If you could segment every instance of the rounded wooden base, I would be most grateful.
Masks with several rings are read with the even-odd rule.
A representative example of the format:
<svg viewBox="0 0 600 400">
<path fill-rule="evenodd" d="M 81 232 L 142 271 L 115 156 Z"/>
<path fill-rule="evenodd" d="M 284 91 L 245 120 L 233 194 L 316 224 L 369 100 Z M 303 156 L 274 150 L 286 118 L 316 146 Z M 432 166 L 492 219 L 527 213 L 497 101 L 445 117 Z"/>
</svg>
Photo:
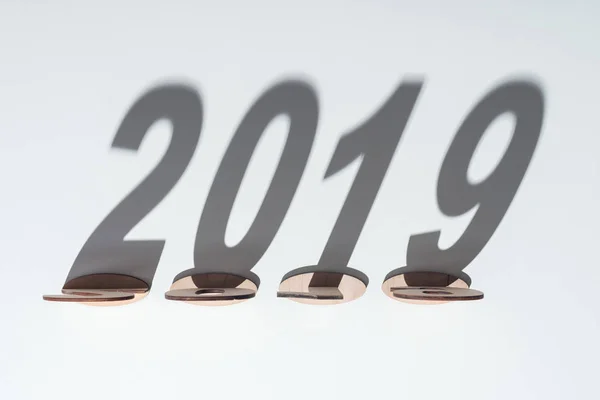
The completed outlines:
<svg viewBox="0 0 600 400">
<path fill-rule="evenodd" d="M 317 266 L 308 266 L 291 271 L 282 278 L 277 296 L 283 298 L 287 298 L 299 303 L 315 305 L 329 305 L 345 303 L 355 300 L 362 296 L 365 292 L 368 285 L 368 278 L 364 273 L 347 267 L 333 268 L 325 268 Z"/>
<path fill-rule="evenodd" d="M 444 302 L 451 301 L 464 301 L 479 300 L 483 298 L 483 293 L 477 290 L 462 288 L 452 288 L 446 287 L 442 288 L 438 287 L 402 287 L 398 288 L 391 288 L 391 292 L 395 298 L 407 300 L 440 301 Z"/>
<path fill-rule="evenodd" d="M 130 304 L 138 301 L 145 297 L 149 290 L 149 285 L 140 279 L 131 276 L 118 274 L 93 274 L 72 279 L 65 284 L 62 289 L 62 294 L 52 295 L 44 295 L 43 299 L 47 301 L 75 303 L 94 306 L 117 306 Z"/>
<path fill-rule="evenodd" d="M 454 301 L 478 300 L 483 298 L 483 292 L 470 289 L 471 280 L 466 273 L 461 273 L 456 276 L 441 272 L 416 270 L 406 267 L 389 272 L 384 281 L 382 287 L 383 292 L 390 298 L 394 300 L 414 304 L 431 305 L 442 304 Z"/>
<path fill-rule="evenodd" d="M 198 273 L 176 278 L 171 286 L 169 291 L 165 293 L 165 298 L 174 301 L 180 301 L 195 305 L 210 306 L 223 306 L 237 304 L 255 297 L 257 291 L 259 286 L 259 280 L 254 274 L 250 274 L 243 276 L 231 273 L 215 272 L 217 273 Z"/>
</svg>

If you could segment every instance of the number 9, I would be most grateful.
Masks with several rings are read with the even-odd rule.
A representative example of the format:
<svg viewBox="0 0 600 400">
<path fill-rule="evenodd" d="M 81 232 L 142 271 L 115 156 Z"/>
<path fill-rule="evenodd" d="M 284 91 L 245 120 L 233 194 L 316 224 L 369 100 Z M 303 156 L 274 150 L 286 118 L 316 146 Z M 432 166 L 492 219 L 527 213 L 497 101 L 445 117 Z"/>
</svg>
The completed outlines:
<svg viewBox="0 0 600 400">
<path fill-rule="evenodd" d="M 428 271 L 447 274 L 455 277 L 461 275 L 461 271 L 471 263 L 487 244 L 499 225 L 511 204 L 529 166 L 540 136 L 544 112 L 544 97 L 541 89 L 535 83 L 519 80 L 513 80 L 500 85 L 489 92 L 474 108 L 464 120 L 448 150 L 440 170 L 437 187 L 437 199 L 440 210 L 445 216 L 454 217 L 462 215 L 477 206 L 477 211 L 462 236 L 450 248 L 443 250 L 439 248 L 440 230 L 410 236 L 407 251 L 407 265 L 410 270 Z M 512 113 L 515 118 L 514 132 L 507 150 L 492 173 L 484 181 L 474 184 L 468 181 L 467 173 L 477 147 L 487 129 L 503 113 Z M 392 275 L 396 277 L 402 274 L 402 268 Z M 415 282 L 416 287 L 423 283 Z"/>
</svg>

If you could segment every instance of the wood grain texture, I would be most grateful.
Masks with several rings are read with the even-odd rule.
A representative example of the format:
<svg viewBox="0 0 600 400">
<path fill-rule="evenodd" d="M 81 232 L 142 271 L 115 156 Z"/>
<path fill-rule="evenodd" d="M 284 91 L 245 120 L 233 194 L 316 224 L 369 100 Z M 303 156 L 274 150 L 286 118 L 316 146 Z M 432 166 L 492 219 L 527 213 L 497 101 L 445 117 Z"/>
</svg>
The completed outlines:
<svg viewBox="0 0 600 400">
<path fill-rule="evenodd" d="M 286 298 L 299 303 L 314 305 L 330 305 L 346 303 L 360 298 L 366 291 L 366 284 L 360 280 L 352 276 L 343 273 L 339 279 L 328 279 L 324 282 L 322 281 L 322 276 L 317 278 L 317 280 L 313 280 L 313 275 L 320 272 L 310 272 L 308 273 L 301 273 L 283 280 L 280 284 L 277 296 L 279 297 Z M 310 286 L 317 284 L 325 284 L 326 281 L 333 282 L 339 281 L 339 285 L 334 287 L 320 286 Z M 339 298 L 338 291 L 342 294 L 342 299 Z M 330 298 L 332 296 L 337 298 Z"/>
<path fill-rule="evenodd" d="M 44 295 L 43 299 L 47 301 L 60 302 L 90 303 L 103 302 L 112 302 L 130 300 L 135 298 L 134 294 L 130 293 L 123 293 L 115 291 L 87 290 L 64 290 L 63 294 L 51 295 Z"/>
<path fill-rule="evenodd" d="M 335 287 L 317 287 L 309 286 L 308 292 L 279 291 L 278 290 L 277 296 L 281 298 L 311 299 L 316 300 L 343 300 L 343 295 L 339 288 Z"/>
<path fill-rule="evenodd" d="M 217 289 L 215 288 L 191 288 L 187 289 L 181 289 L 171 290 L 165 293 L 165 298 L 169 300 L 193 302 L 231 301 L 234 300 L 245 300 L 255 297 L 256 291 L 248 289 L 234 288 Z"/>
<path fill-rule="evenodd" d="M 437 287 L 402 287 L 398 288 L 394 287 L 390 289 L 394 297 L 402 299 L 413 300 L 445 301 L 443 302 L 454 301 L 470 301 L 483 299 L 484 295 L 482 292 L 472 289 L 462 288 L 453 288 L 447 287 L 443 288 Z"/>
<path fill-rule="evenodd" d="M 52 295 L 43 295 L 44 301 L 76 303 L 93 306 L 118 306 L 130 304 L 139 301 L 147 295 L 149 290 L 149 285 L 137 278 L 131 276 L 118 274 L 92 274 L 72 279 L 66 283 L 61 290 L 62 294 Z"/>
<path fill-rule="evenodd" d="M 411 272 L 401 273 L 387 278 L 382 285 L 382 290 L 384 294 L 393 300 L 412 304 L 427 305 L 438 305 L 447 303 L 451 300 L 446 299 L 424 298 L 417 299 L 413 298 L 396 297 L 391 290 L 392 288 L 415 287 L 454 288 L 468 288 L 469 284 L 467 283 L 468 277 L 464 279 L 444 273 L 431 271 L 413 271 Z"/>
<path fill-rule="evenodd" d="M 189 304 L 197 306 L 227 306 L 236 304 L 247 301 L 255 296 L 259 285 L 248 278 L 228 273 L 216 273 L 204 273 L 186 276 L 175 280 L 172 284 L 169 291 L 164 295 L 168 300 L 179 301 L 183 301 Z M 183 295 L 183 292 L 171 293 L 177 290 L 191 290 L 196 291 L 202 289 L 243 289 L 253 292 L 253 296 L 222 297 L 215 299 L 209 299 L 206 294 L 200 299 L 198 295 L 188 296 L 187 300 L 177 296 Z"/>
</svg>

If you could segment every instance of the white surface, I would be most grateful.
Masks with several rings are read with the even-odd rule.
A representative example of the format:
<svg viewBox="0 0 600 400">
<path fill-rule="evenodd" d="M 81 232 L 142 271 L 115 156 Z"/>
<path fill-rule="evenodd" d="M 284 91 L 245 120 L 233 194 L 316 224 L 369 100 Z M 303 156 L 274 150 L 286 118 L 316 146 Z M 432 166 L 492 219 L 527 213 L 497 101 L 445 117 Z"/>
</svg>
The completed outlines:
<svg viewBox="0 0 600 400">
<path fill-rule="evenodd" d="M 0 397 L 7 399 L 233 398 L 280 399 L 330 398 L 481 399 L 595 399 L 600 327 L 599 275 L 597 258 L 600 136 L 598 117 L 600 8 L 592 2 L 508 1 L 485 5 L 476 1 L 299 1 L 102 1 L 93 5 L 58 0 L 51 2 L 4 1 L 0 6 L 0 238 L 2 245 L 0 308 L 3 320 L 0 332 Z M 210 183 L 233 132 L 253 101 L 274 82 L 289 76 L 306 76 L 319 91 L 320 119 L 315 145 L 293 204 L 275 240 L 254 271 L 263 279 L 256 299 L 228 308 L 201 308 L 165 301 L 164 294 L 176 273 L 191 267 L 195 230 Z M 487 297 L 480 302 L 421 308 L 390 301 L 379 289 L 386 272 L 403 265 L 409 235 L 442 228 L 441 246 L 450 246 L 461 234 L 473 214 L 450 220 L 437 209 L 435 190 L 439 167 L 460 122 L 488 89 L 514 74 L 532 75 L 544 86 L 546 110 L 541 140 L 524 180 L 500 227 L 474 262 L 465 270 Z M 75 256 L 98 223 L 159 160 L 170 137 L 168 124 L 157 124 L 137 154 L 110 150 L 110 143 L 126 111 L 142 92 L 160 81 L 184 79 L 201 90 L 205 111 L 204 130 L 192 163 L 170 195 L 130 233 L 129 238 L 165 238 L 167 242 L 149 297 L 139 303 L 121 308 L 97 308 L 43 302 L 40 295 L 60 289 Z M 370 275 L 370 285 L 364 297 L 345 306 L 309 307 L 275 297 L 279 280 L 288 270 L 317 261 L 357 170 L 350 168 L 324 182 L 322 177 L 339 137 L 373 113 L 406 75 L 423 75 L 426 82 L 353 256 L 351 265 Z M 285 123 L 274 123 L 259 145 L 230 220 L 226 241 L 233 244 L 243 236 L 259 205 L 283 145 Z M 486 136 L 468 176 L 480 180 L 494 167 L 508 141 L 508 133 Z M 499 121 L 490 133 L 510 129 L 509 121 Z"/>
</svg>

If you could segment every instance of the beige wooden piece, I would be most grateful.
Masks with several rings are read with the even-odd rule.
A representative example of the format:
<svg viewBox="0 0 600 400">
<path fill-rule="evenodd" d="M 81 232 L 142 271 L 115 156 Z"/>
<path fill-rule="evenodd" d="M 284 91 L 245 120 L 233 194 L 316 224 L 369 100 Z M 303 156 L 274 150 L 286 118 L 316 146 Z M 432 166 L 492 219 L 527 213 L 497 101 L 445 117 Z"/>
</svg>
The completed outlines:
<svg viewBox="0 0 600 400">
<path fill-rule="evenodd" d="M 53 295 L 44 295 L 43 299 L 47 301 L 62 302 L 90 303 L 101 302 L 109 302 L 122 301 L 134 299 L 134 294 L 130 293 L 123 293 L 114 291 L 88 290 L 63 290 L 63 294 Z"/>
<path fill-rule="evenodd" d="M 417 288 L 413 287 L 402 287 L 398 288 L 392 287 L 391 291 L 394 297 L 402 299 L 413 300 L 447 301 L 469 301 L 482 299 L 484 296 L 482 292 L 473 289 L 461 288 L 451 288 L 447 287 L 443 288 L 437 287 L 421 287 Z"/>
<path fill-rule="evenodd" d="M 192 305 L 203 306 L 225 306 L 237 304 L 248 300 L 254 297 L 258 289 L 257 285 L 249 279 L 245 279 L 238 283 L 233 284 L 227 283 L 232 281 L 231 277 L 236 277 L 235 275 L 227 274 L 220 274 L 200 274 L 196 277 L 202 277 L 202 275 L 217 277 L 222 282 L 219 286 L 218 282 L 207 286 L 211 287 L 198 287 L 194 281 L 194 276 L 187 276 L 176 281 L 170 286 L 170 290 L 165 295 L 166 299 L 174 301 L 182 301 Z M 204 295 L 196 294 L 190 295 L 190 293 L 194 293 L 199 290 L 212 290 L 213 293 L 205 293 Z M 238 296 L 231 296 L 234 292 L 230 289 L 237 289 Z M 245 291 L 252 292 L 252 295 L 240 295 L 247 292 Z M 222 290 L 223 292 L 215 294 L 214 290 Z M 220 297 L 216 299 L 210 297 Z M 188 290 L 185 292 L 180 290 Z M 239 291 L 244 289 L 244 292 Z"/>
<path fill-rule="evenodd" d="M 383 282 L 382 287 L 383 292 L 391 299 L 412 304 L 429 305 L 436 305 L 448 303 L 450 300 L 446 299 L 442 300 L 438 300 L 431 298 L 425 299 L 403 298 L 394 296 L 391 289 L 401 287 L 426 287 L 449 288 L 469 288 L 468 283 L 461 279 L 444 273 L 432 272 L 408 272 L 404 274 L 399 274 L 392 277 Z M 410 281 L 411 285 L 407 284 L 407 279 Z"/>
<path fill-rule="evenodd" d="M 366 286 L 361 280 L 346 274 L 344 274 L 338 287 L 308 287 L 315 272 L 311 272 L 293 276 L 281 282 L 278 291 L 278 297 L 283 297 L 299 303 L 315 305 L 329 305 L 345 303 L 355 300 L 362 296 L 366 290 Z M 340 300 L 337 291 L 341 293 L 342 297 Z M 339 298 L 331 299 L 330 296 L 336 296 Z"/>
<path fill-rule="evenodd" d="M 207 289 L 189 288 L 191 289 L 182 289 L 172 290 L 165 293 L 165 298 L 169 300 L 184 301 L 190 302 L 199 301 L 205 302 L 206 301 L 244 300 L 255 297 L 256 291 L 248 289 L 233 288 L 217 289 L 213 288 Z"/>
<path fill-rule="evenodd" d="M 321 300 L 343 300 L 343 295 L 339 288 L 335 287 L 309 287 L 307 292 L 279 291 L 277 294 L 278 297 L 285 298 L 306 299 Z"/>
<path fill-rule="evenodd" d="M 116 274 L 93 274 L 73 279 L 65 284 L 61 290 L 62 294 L 50 295 L 43 295 L 44 301 L 75 303 L 94 306 L 117 306 L 129 304 L 140 300 L 148 294 L 149 288 L 147 284 L 141 280 L 131 276 Z"/>
</svg>

